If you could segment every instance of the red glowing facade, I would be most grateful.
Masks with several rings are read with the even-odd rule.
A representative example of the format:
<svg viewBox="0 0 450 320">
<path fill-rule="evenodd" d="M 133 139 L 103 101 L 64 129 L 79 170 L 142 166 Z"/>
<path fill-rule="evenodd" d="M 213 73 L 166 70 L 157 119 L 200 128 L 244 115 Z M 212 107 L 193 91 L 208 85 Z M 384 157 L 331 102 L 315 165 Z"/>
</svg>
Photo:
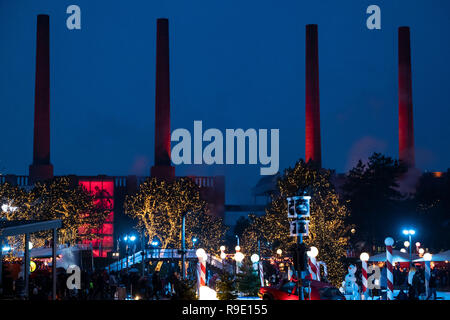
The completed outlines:
<svg viewBox="0 0 450 320">
<path fill-rule="evenodd" d="M 319 84 L 319 70 L 318 47 L 318 29 L 317 25 L 306 25 L 306 63 L 305 67 L 306 73 L 306 89 L 305 96 L 306 100 L 305 107 L 305 162 L 312 161 L 321 167 L 322 162 L 321 157 L 320 115 Z"/>
<path fill-rule="evenodd" d="M 84 240 L 82 244 L 92 244 L 93 252 L 94 257 L 107 257 L 107 253 L 112 251 L 114 247 L 114 183 L 113 179 L 85 179 L 79 180 L 79 184 L 83 186 L 89 192 L 95 196 L 95 205 L 102 209 L 112 210 L 101 228 L 94 230 L 80 230 L 80 233 L 85 233 L 89 232 L 98 236 L 98 239 L 90 240 Z"/>
<path fill-rule="evenodd" d="M 413 120 L 412 89 L 411 55 L 410 42 L 410 31 L 409 27 L 400 27 L 398 31 L 398 73 L 399 107 L 399 159 L 405 163 L 409 167 L 415 167 L 414 139 Z"/>
</svg>

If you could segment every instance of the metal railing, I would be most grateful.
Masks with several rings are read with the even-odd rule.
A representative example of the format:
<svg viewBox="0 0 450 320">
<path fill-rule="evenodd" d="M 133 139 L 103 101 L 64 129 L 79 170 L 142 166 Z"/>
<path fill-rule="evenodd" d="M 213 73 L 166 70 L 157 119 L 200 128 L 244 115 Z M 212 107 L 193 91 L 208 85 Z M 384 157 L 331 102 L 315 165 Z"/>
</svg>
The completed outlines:
<svg viewBox="0 0 450 320">
<path fill-rule="evenodd" d="M 125 269 L 133 267 L 134 265 L 141 264 L 143 255 L 141 250 L 140 251 L 119 260 L 109 265 L 105 269 L 109 272 L 118 272 Z M 149 249 L 145 251 L 145 260 L 181 260 L 182 257 L 178 249 Z M 228 262 L 223 263 L 221 259 L 212 255 L 207 255 L 207 263 L 210 265 L 220 269 L 224 268 L 228 271 L 233 268 L 231 264 L 227 263 Z M 185 254 L 186 260 L 197 260 L 196 251 L 195 249 L 188 249 Z"/>
</svg>

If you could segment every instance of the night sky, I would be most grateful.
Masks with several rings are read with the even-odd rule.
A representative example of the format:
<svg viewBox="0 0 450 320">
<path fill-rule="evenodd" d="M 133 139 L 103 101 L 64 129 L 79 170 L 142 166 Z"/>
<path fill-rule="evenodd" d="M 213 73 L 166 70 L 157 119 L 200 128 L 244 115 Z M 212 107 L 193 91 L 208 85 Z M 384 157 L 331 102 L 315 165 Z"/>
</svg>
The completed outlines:
<svg viewBox="0 0 450 320">
<path fill-rule="evenodd" d="M 193 120 L 202 120 L 204 129 L 217 128 L 225 132 L 225 128 L 280 128 L 280 169 L 293 165 L 297 159 L 304 157 L 305 45 L 305 24 L 319 24 L 321 125 L 323 166 L 343 172 L 376 150 L 398 158 L 397 27 L 405 25 L 411 26 L 414 119 L 417 166 L 424 170 L 445 170 L 450 164 L 449 136 L 450 48 L 450 1 L 353 0 L 285 1 L 189 0 L 170 1 L 57 0 L 0 0 L 0 173 L 27 174 L 32 160 L 36 14 L 50 14 L 51 50 L 51 159 L 57 175 L 73 174 L 86 175 L 148 175 L 153 161 L 156 18 L 169 17 L 170 38 L 172 129 L 181 128 L 193 130 Z M 232 166 L 189 166 L 176 167 L 176 175 L 227 175 L 227 204 L 250 202 L 250 188 L 258 181 L 260 165 Z M 382 30 L 366 29 L 366 9 L 371 3 L 381 6 Z M 66 29 L 66 8 L 72 3 L 81 7 L 82 30 Z"/>
</svg>

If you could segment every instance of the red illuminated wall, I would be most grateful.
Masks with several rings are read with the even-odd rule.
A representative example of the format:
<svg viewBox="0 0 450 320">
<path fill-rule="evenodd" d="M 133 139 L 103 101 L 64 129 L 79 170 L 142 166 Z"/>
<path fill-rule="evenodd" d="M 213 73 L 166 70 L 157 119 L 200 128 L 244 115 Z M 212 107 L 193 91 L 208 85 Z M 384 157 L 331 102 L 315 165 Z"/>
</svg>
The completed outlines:
<svg viewBox="0 0 450 320">
<path fill-rule="evenodd" d="M 89 240 L 84 240 L 82 244 L 92 244 L 94 257 L 107 257 L 107 253 L 114 249 L 113 231 L 114 213 L 113 211 L 114 207 L 114 180 L 80 180 L 79 184 L 83 186 L 91 193 L 95 196 L 95 204 L 101 208 L 112 210 L 102 227 L 98 229 L 88 231 L 84 230 L 79 232 L 84 234 L 87 232 L 95 234 L 99 236 L 99 239 Z"/>
</svg>

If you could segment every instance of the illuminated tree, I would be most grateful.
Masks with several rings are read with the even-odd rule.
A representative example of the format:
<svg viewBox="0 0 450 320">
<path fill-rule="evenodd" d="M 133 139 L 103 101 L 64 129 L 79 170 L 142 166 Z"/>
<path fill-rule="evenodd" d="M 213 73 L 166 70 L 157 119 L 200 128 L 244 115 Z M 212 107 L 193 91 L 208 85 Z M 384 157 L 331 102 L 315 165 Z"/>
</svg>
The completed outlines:
<svg viewBox="0 0 450 320">
<path fill-rule="evenodd" d="M 251 216 L 252 224 L 244 233 L 242 241 L 242 249 L 249 254 L 257 252 L 257 240 L 261 240 L 261 253 L 273 255 L 273 250 L 280 248 L 286 253 L 295 243 L 295 237 L 289 237 L 289 223 L 287 217 L 287 203 L 286 198 L 290 196 L 307 194 L 311 196 L 311 215 L 309 227 L 309 236 L 304 239 L 307 246 L 315 246 L 320 250 L 317 259 L 323 261 L 327 264 L 330 281 L 336 285 L 342 281 L 345 273 L 344 261 L 348 239 L 348 232 L 351 227 L 344 224 L 348 214 L 348 210 L 345 204 L 341 202 L 330 180 L 332 171 L 317 168 L 313 165 L 300 160 L 294 167 L 286 169 L 283 176 L 278 181 L 276 194 L 272 196 L 272 201 L 264 216 L 259 217 Z"/>
<path fill-rule="evenodd" d="M 181 227 L 182 215 L 186 213 L 186 242 L 191 243 L 193 237 L 197 238 L 200 246 L 210 253 L 216 251 L 226 230 L 221 219 L 207 214 L 207 206 L 205 201 L 201 200 L 199 187 L 189 178 L 180 178 L 170 182 L 154 178 L 150 178 L 140 185 L 139 189 L 136 194 L 127 196 L 125 203 L 125 213 L 138 220 L 138 228 L 143 228 L 150 241 L 156 238 L 160 241 L 162 248 L 180 248 L 181 242 Z"/>
<path fill-rule="evenodd" d="M 9 214 L 2 213 L 4 218 L 11 220 L 45 220 L 62 219 L 62 227 L 58 232 L 60 243 L 67 243 L 74 244 L 79 240 L 95 238 L 95 233 L 89 231 L 97 229 L 101 227 L 111 210 L 101 205 L 95 200 L 94 195 L 90 194 L 84 187 L 77 185 L 71 185 L 68 177 L 59 177 L 48 181 L 36 183 L 32 190 L 28 192 L 23 189 L 3 183 L 0 187 L 0 199 L 9 201 L 13 206 L 17 207 L 13 214 Z M 46 240 L 51 240 L 51 235 L 47 232 L 32 235 L 32 241 L 40 245 Z M 89 232 L 84 233 L 80 233 L 81 229 Z"/>
<path fill-rule="evenodd" d="M 32 196 L 22 188 L 12 185 L 8 183 L 0 184 L 0 218 L 8 220 L 22 220 L 27 218 L 27 214 L 29 210 L 32 200 Z"/>
</svg>

